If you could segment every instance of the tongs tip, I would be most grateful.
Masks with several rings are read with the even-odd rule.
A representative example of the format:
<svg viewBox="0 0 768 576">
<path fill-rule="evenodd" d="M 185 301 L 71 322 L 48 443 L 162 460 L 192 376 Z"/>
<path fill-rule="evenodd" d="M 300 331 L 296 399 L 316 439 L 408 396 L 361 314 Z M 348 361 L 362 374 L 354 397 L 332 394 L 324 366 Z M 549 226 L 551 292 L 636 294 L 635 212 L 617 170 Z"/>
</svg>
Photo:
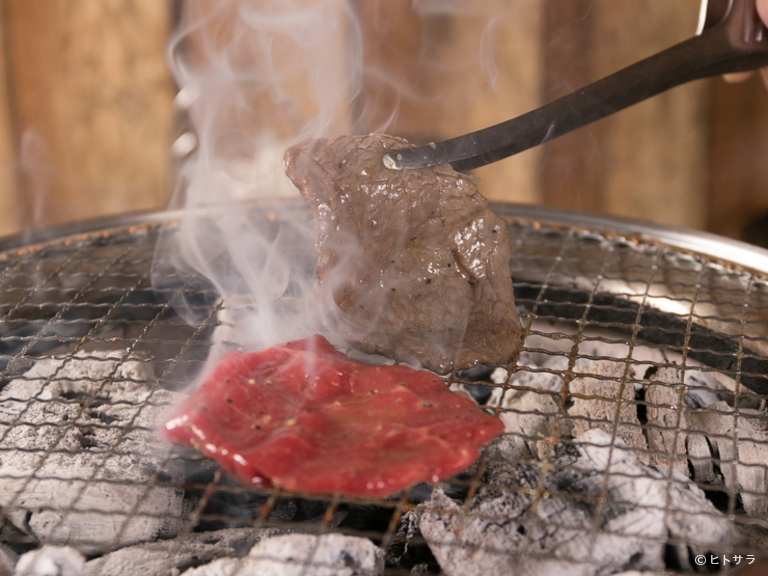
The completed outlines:
<svg viewBox="0 0 768 576">
<path fill-rule="evenodd" d="M 402 160 L 402 154 L 398 153 L 393 157 L 392 153 L 385 153 L 382 158 L 382 162 L 385 167 L 391 170 L 403 170 L 398 161 Z"/>
<path fill-rule="evenodd" d="M 400 171 L 410 169 L 424 168 L 451 163 L 455 155 L 454 148 L 451 144 L 451 139 L 437 144 L 433 141 L 423 146 L 413 146 L 402 150 L 389 152 L 383 155 L 382 162 L 386 168 Z"/>
</svg>

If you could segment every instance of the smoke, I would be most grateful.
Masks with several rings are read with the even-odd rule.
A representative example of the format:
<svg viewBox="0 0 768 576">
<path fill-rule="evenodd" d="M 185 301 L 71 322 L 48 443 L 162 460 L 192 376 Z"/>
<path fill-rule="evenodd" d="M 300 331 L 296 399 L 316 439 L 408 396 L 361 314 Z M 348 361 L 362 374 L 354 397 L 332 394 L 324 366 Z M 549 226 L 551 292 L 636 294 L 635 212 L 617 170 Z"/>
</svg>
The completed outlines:
<svg viewBox="0 0 768 576">
<path fill-rule="evenodd" d="M 50 167 L 44 139 L 34 130 L 29 129 L 22 132 L 19 147 L 19 170 L 26 183 L 27 192 L 25 200 L 25 231 L 40 226 L 44 221 L 44 210 L 45 204 L 44 200 L 49 194 L 55 175 Z"/>
<path fill-rule="evenodd" d="M 205 278 L 223 301 L 218 339 L 224 351 L 236 344 L 255 349 L 309 334 L 314 330 L 301 305 L 312 284 L 312 220 L 283 218 L 274 211 L 291 203 L 276 203 L 274 198 L 299 196 L 282 171 L 282 153 L 293 141 L 349 131 L 348 104 L 360 86 L 360 40 L 352 8 L 346 1 L 192 0 L 184 3 L 183 18 L 169 45 L 168 58 L 180 91 L 176 104 L 188 113 L 191 129 L 176 141 L 175 150 L 190 153 L 181 166 L 171 208 L 182 209 L 177 230 L 160 239 L 153 268 L 153 284 L 161 289 L 183 286 L 172 303 L 188 320 L 198 322 L 205 307 L 181 296 L 200 287 Z"/>
<path fill-rule="evenodd" d="M 186 0 L 180 23 L 169 44 L 168 61 L 180 89 L 176 105 L 188 115 L 190 128 L 173 144 L 176 154 L 185 155 L 170 208 L 181 210 L 177 230 L 160 238 L 153 268 L 153 284 L 160 290 L 175 290 L 172 303 L 189 321 L 200 322 L 207 307 L 182 296 L 192 288 L 208 287 L 219 296 L 219 346 L 211 356 L 234 347 L 257 349 L 317 332 L 315 316 L 305 303 L 314 283 L 313 223 L 297 192 L 284 174 L 282 159 L 285 148 L 304 139 L 395 128 L 401 99 L 428 102 L 440 97 L 439 91 L 390 72 L 386 62 L 372 61 L 364 43 L 365 28 L 358 17 L 373 5 L 364 0 Z M 490 88 L 495 87 L 499 72 L 493 58 L 495 18 L 509 10 L 498 0 L 474 2 L 454 0 L 376 1 L 378 11 L 409 10 L 420 18 L 444 18 L 449 14 L 481 15 L 487 20 L 480 44 L 449 72 L 455 77 L 460 67 L 480 69 Z M 395 98 L 379 102 L 363 98 L 365 85 L 384 86 Z M 434 58 L 434 69 L 440 71 L 434 50 L 423 47 L 413 58 Z"/>
</svg>

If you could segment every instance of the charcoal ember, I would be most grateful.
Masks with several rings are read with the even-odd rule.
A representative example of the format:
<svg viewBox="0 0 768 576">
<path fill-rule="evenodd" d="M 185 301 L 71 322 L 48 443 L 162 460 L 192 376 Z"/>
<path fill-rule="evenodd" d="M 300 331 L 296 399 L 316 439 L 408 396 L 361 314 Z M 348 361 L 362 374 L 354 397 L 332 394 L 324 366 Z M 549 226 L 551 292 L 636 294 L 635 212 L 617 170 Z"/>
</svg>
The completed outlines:
<svg viewBox="0 0 768 576">
<path fill-rule="evenodd" d="M 692 469 L 690 472 L 692 479 L 700 485 L 713 485 L 720 482 L 719 473 L 715 471 L 714 460 L 710 445 L 705 434 L 690 431 L 686 436 L 686 449 L 687 457 Z"/>
<path fill-rule="evenodd" d="M 523 575 L 598 575 L 635 569 L 658 571 L 665 570 L 666 539 L 689 542 L 686 559 L 714 549 L 721 550 L 741 541 L 742 533 L 706 499 L 705 494 L 686 478 L 676 472 L 643 464 L 623 441 L 617 438 L 611 447 L 611 436 L 602 430 L 593 429 L 576 438 L 572 445 L 561 446 L 542 479 L 540 466 L 490 458 L 483 480 L 487 483 L 464 506 L 436 490 L 431 501 L 418 507 L 420 515 L 419 528 L 445 573 L 450 576 L 512 573 Z M 541 482 L 548 498 L 535 498 Z M 599 496 L 605 491 L 606 500 L 598 506 Z M 610 471 L 606 484 L 606 468 Z"/>
<path fill-rule="evenodd" d="M 575 377 L 569 385 L 573 401 L 568 413 L 573 419 L 573 435 L 580 435 L 593 428 L 599 428 L 611 433 L 617 420 L 616 435 L 632 448 L 638 448 L 643 460 L 649 462 L 647 440 L 638 417 L 637 405 L 635 401 L 636 391 L 634 381 L 638 380 L 638 368 L 634 365 L 626 366 L 625 362 L 590 360 L 581 363 L 580 376 Z"/>
<path fill-rule="evenodd" d="M 74 548 L 67 546 L 55 546 L 47 545 L 37 549 L 23 554 L 17 562 L 14 574 L 16 576 L 81 576 L 85 562 L 84 556 Z"/>
<path fill-rule="evenodd" d="M 82 570 L 82 576 L 146 576 L 176 576 L 184 571 L 213 561 L 220 558 L 235 558 L 243 555 L 248 548 L 263 539 L 281 533 L 274 529 L 233 528 L 222 530 L 187 534 L 173 539 L 135 545 L 123 548 L 87 562 Z"/>
<path fill-rule="evenodd" d="M 163 390 L 152 390 L 149 381 L 151 374 L 140 359 L 125 359 L 123 352 L 84 352 L 67 359 L 41 359 L 21 377 L 7 384 L 0 393 L 0 503 L 6 516 L 19 528 L 50 544 L 68 544 L 89 555 L 116 546 L 175 535 L 181 529 L 182 493 L 169 484 L 183 479 L 183 465 L 175 461 L 162 463 L 169 447 L 158 440 L 153 430 L 162 420 L 165 413 L 182 396 Z"/>
<path fill-rule="evenodd" d="M 416 574 L 439 573 L 440 569 L 434 556 L 426 543 L 419 530 L 419 524 L 421 513 L 417 510 L 410 510 L 401 517 L 396 533 L 390 542 L 385 554 L 385 562 L 388 569 L 405 573 L 410 570 L 412 576 Z"/>
<path fill-rule="evenodd" d="M 574 461 L 574 466 L 592 472 L 582 489 L 582 483 L 576 482 L 575 488 L 586 495 L 588 486 L 592 491 L 590 495 L 596 495 L 595 481 L 603 482 L 606 469 L 612 472 L 608 483 L 609 495 L 616 499 L 619 506 L 630 506 L 620 514 L 628 520 L 619 523 L 627 526 L 628 533 L 657 538 L 668 536 L 672 539 L 687 542 L 694 554 L 703 553 L 710 549 L 723 547 L 740 542 L 743 536 L 738 527 L 730 522 L 725 515 L 719 512 L 706 497 L 703 491 L 687 478 L 673 469 L 670 474 L 668 466 L 648 466 L 639 461 L 637 453 L 617 439 L 612 448 L 610 435 L 600 430 L 592 430 L 574 440 L 580 452 L 579 458 Z"/>
<path fill-rule="evenodd" d="M 332 533 L 319 536 L 308 534 L 291 534 L 271 537 L 258 542 L 244 558 L 234 558 L 220 559 L 205 565 L 185 571 L 182 576 L 244 576 L 252 574 L 263 576 L 356 576 L 367 575 L 374 576 L 383 572 L 383 552 L 368 539 Z"/>
<path fill-rule="evenodd" d="M 689 475 L 686 445 L 688 424 L 682 396 L 682 370 L 677 367 L 663 367 L 658 370 L 644 388 L 643 398 L 646 408 L 646 435 L 649 448 L 651 452 L 649 459 L 651 464 L 662 465 L 671 465 L 680 473 Z"/>
<path fill-rule="evenodd" d="M 487 200 L 477 192 L 474 178 L 454 171 L 447 165 L 418 170 L 392 171 L 382 165 L 382 154 L 410 147 L 404 139 L 376 134 L 306 141 L 293 147 L 286 152 L 286 172 L 313 210 L 316 222 L 316 242 L 319 311 L 324 325 L 363 351 L 388 356 L 404 362 L 414 362 L 441 374 L 482 364 L 509 364 L 520 345 L 520 325 L 514 302 L 509 266 L 510 242 L 504 222 L 489 210 Z"/>
<path fill-rule="evenodd" d="M 692 428 L 708 439 L 704 444 L 699 443 L 698 465 L 694 464 L 697 481 L 701 481 L 698 475 L 716 476 L 708 472 L 713 460 L 718 462 L 722 480 L 729 492 L 736 492 L 740 495 L 745 510 L 749 516 L 768 520 L 768 475 L 766 471 L 766 462 L 768 462 L 768 418 L 765 411 L 743 408 L 736 409 L 721 400 L 702 410 L 689 411 L 689 418 Z M 720 482 L 720 478 L 714 478 L 714 482 Z"/>
<path fill-rule="evenodd" d="M 722 400 L 733 406 L 738 395 L 738 405 L 742 408 L 758 410 L 763 406 L 765 398 L 742 385 L 738 384 L 735 379 L 728 374 L 716 371 L 711 368 L 689 361 L 686 368 L 684 380 L 685 387 L 684 404 L 690 408 L 704 408 Z"/>
<path fill-rule="evenodd" d="M 519 371 L 512 375 L 506 390 L 500 387 L 495 387 L 487 403 L 488 407 L 494 408 L 500 405 L 501 409 L 499 416 L 505 427 L 504 439 L 494 444 L 495 448 L 502 451 L 507 459 L 514 460 L 527 460 L 543 458 L 548 450 L 548 438 L 553 434 L 555 418 L 560 410 L 560 402 L 559 393 L 563 386 L 563 378 L 555 374 Z M 559 434 L 564 435 L 570 433 L 570 421 L 562 419 L 560 423 Z"/>
</svg>

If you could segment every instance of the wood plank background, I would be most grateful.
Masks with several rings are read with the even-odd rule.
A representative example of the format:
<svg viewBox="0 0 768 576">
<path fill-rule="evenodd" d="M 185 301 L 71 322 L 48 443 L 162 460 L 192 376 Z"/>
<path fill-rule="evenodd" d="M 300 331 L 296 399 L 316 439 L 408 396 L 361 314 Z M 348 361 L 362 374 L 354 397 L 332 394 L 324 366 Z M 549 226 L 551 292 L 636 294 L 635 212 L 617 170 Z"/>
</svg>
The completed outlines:
<svg viewBox="0 0 768 576">
<path fill-rule="evenodd" d="M 545 204 L 630 216 L 694 228 L 703 228 L 706 223 L 706 200 L 708 171 L 708 123 L 710 119 L 710 94 L 714 80 L 685 85 L 634 106 L 545 146 L 542 167 L 542 193 Z M 548 101 L 685 39 L 693 34 L 699 6 L 697 1 L 646 0 L 642 2 L 617 2 L 610 0 L 552 0 L 547 3 L 547 37 L 554 39 L 546 48 L 544 95 Z"/>
<path fill-rule="evenodd" d="M 181 6 L 189 9 L 205 7 L 207 0 L 0 0 L 0 234 L 48 224 L 166 206 L 175 174 L 168 150 L 178 132 L 171 110 L 176 89 L 166 66 L 165 47 Z M 605 0 L 349 0 L 359 19 L 363 61 L 368 65 L 355 99 L 349 103 L 347 129 L 357 132 L 384 130 L 422 142 L 453 136 L 511 118 L 690 36 L 695 28 L 699 0 L 617 2 Z M 669 92 L 539 148 L 479 170 L 482 191 L 493 200 L 527 202 L 631 216 L 712 231 L 734 237 L 768 209 L 768 94 L 758 78 L 741 85 L 728 85 L 719 79 L 701 81 Z M 218 0 L 217 5 L 227 4 L 234 19 L 241 4 L 257 9 L 270 4 L 264 0 Z M 265 118 L 277 118 L 269 100 L 254 101 L 254 109 Z M 194 53 L 196 40 L 191 38 L 187 48 Z M 216 35 L 229 28 L 216 23 Z M 345 57 L 342 51 L 327 57 Z"/>
<path fill-rule="evenodd" d="M 6 173 L 15 173 L 16 191 L 9 187 L 2 191 L 10 209 L 3 209 L 5 231 L 164 206 L 168 188 L 168 153 L 171 135 L 171 102 L 175 91 L 163 58 L 171 23 L 168 3 L 154 0 L 2 0 L 3 55 L 5 99 L 0 98 L 10 122 L 0 122 L 0 140 L 11 142 L 12 153 L 2 157 Z"/>
</svg>

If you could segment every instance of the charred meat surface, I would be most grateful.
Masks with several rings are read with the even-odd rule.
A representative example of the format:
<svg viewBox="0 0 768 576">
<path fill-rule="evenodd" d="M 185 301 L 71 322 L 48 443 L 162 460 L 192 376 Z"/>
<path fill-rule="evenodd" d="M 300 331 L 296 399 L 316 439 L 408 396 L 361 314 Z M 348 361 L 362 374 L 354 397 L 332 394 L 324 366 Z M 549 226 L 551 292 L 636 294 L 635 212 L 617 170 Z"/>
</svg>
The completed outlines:
<svg viewBox="0 0 768 576">
<path fill-rule="evenodd" d="M 286 151 L 286 172 L 313 210 L 316 221 L 316 239 L 319 310 L 325 326 L 365 352 L 382 354 L 403 361 L 417 362 L 440 375 L 479 364 L 507 364 L 520 344 L 520 322 L 515 308 L 509 265 L 510 243 L 504 222 L 489 209 L 487 200 L 477 191 L 473 177 L 453 171 L 448 165 L 425 169 L 401 171 L 388 170 L 380 161 L 384 153 L 408 148 L 410 143 L 400 138 L 376 134 L 305 141 Z"/>
<path fill-rule="evenodd" d="M 337 493 L 374 497 L 388 496 L 419 482 L 437 482 L 466 468 L 477 458 L 479 448 L 504 431 L 500 420 L 482 412 L 470 398 L 450 392 L 442 380 L 430 373 L 401 366 L 376 366 L 356 361 L 335 350 L 322 336 L 316 336 L 253 353 L 231 353 L 223 358 L 204 384 L 175 410 L 161 432 L 166 439 L 189 445 L 216 460 L 239 481 L 251 486 L 275 485 L 293 491 L 312 493 Z"/>
</svg>

